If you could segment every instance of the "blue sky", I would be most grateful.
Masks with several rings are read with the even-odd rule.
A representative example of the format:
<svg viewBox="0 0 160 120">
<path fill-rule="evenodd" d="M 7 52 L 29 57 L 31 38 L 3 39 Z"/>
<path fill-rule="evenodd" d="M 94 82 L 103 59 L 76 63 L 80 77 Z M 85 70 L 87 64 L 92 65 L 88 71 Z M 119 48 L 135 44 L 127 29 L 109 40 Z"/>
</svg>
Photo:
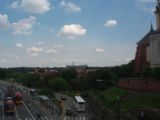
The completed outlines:
<svg viewBox="0 0 160 120">
<path fill-rule="evenodd" d="M 156 4 L 156 0 L 1 0 L 0 3 L 0 67 L 39 67 L 58 67 L 72 64 L 73 60 L 77 64 L 87 64 L 90 66 L 114 66 L 128 63 L 132 59 L 134 59 L 136 50 L 136 42 L 140 40 L 150 29 L 151 21 L 155 29 L 155 17 L 153 13 Z"/>
</svg>

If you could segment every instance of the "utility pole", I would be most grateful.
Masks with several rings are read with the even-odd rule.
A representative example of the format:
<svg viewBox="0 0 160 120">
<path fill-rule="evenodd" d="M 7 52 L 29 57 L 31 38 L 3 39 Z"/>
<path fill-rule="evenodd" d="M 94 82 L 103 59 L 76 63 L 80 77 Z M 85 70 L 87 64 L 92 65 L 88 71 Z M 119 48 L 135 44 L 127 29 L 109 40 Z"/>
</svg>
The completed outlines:
<svg viewBox="0 0 160 120">
<path fill-rule="evenodd" d="M 120 98 L 121 97 L 117 96 L 117 120 L 121 119 L 120 118 Z"/>
<path fill-rule="evenodd" d="M 2 110 L 3 108 L 2 112 L 3 110 L 2 116 L 2 120 L 4 120 L 4 104 L 3 103 L 2 107 L 3 105 Z M 4 97 L 3 99 L 3 94 L 2 90 L 0 90 L 2 99 L 3 102 Z"/>
</svg>

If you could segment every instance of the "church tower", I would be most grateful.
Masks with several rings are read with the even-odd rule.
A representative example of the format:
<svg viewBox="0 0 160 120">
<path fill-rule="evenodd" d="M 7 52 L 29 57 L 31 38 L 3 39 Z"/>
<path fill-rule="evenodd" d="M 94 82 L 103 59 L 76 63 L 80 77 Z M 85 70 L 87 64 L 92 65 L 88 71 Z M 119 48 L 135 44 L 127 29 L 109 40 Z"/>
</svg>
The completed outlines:
<svg viewBox="0 0 160 120">
<path fill-rule="evenodd" d="M 137 43 L 137 49 L 135 59 L 134 69 L 134 73 L 139 73 L 143 72 L 143 70 L 147 67 L 145 66 L 149 67 L 148 66 L 153 68 L 156 67 L 160 67 L 160 0 L 157 0 L 157 3 L 155 12 L 154 12 L 156 16 L 156 28 L 157 26 L 156 30 L 154 30 L 152 25 L 151 23 L 151 28 L 149 32 L 138 42 Z"/>
<path fill-rule="evenodd" d="M 154 12 L 156 16 L 156 20 L 157 30 L 160 30 L 160 0 L 157 0 L 157 4 L 155 12 Z"/>
</svg>

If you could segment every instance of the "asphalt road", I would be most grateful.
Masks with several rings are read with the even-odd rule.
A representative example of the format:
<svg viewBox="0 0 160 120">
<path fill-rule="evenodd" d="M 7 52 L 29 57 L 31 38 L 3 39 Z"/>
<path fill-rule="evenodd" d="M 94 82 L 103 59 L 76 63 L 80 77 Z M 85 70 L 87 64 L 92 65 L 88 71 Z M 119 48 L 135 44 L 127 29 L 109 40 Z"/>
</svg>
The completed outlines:
<svg viewBox="0 0 160 120">
<path fill-rule="evenodd" d="M 90 120 L 91 116 L 92 118 L 92 113 L 91 113 L 88 105 L 87 104 L 86 102 L 86 111 L 84 112 L 77 112 L 75 110 L 74 103 L 74 99 L 71 97 L 63 94 L 57 93 L 55 95 L 57 99 L 62 101 L 64 110 L 63 111 L 62 116 L 62 120 Z M 76 116 L 69 116 L 65 115 L 65 112 L 68 107 L 72 109 L 74 113 L 75 111 L 76 113 Z M 63 97 L 67 99 L 66 100 L 62 100 L 61 98 Z"/>
<path fill-rule="evenodd" d="M 24 94 L 23 99 L 23 100 L 22 104 L 18 105 L 15 106 L 15 113 L 13 114 L 2 114 L 4 113 L 3 110 L 3 100 L 2 96 L 5 96 L 1 94 L 4 94 L 5 90 L 6 90 L 8 85 L 3 82 L 0 82 L 0 91 L 1 89 L 0 94 L 0 120 L 37 120 L 38 115 L 37 117 L 38 112 L 40 115 L 40 120 L 50 120 L 47 117 L 39 108 L 30 98 L 30 96 Z M 30 101 L 28 105 L 28 102 L 26 105 L 25 101 Z"/>
</svg>

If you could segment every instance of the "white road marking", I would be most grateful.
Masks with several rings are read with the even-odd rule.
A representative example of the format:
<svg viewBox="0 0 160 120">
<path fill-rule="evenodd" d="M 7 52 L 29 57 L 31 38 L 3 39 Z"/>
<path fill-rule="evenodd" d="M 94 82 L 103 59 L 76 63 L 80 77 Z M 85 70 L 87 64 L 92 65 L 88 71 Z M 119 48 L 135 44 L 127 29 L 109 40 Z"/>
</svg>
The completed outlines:
<svg viewBox="0 0 160 120">
<path fill-rule="evenodd" d="M 45 116 L 44 116 L 45 120 L 50 120 Z"/>
<path fill-rule="evenodd" d="M 86 120 L 86 117 L 82 116 L 75 116 L 77 117 L 70 116 L 66 116 L 62 119 L 65 120 Z"/>
<path fill-rule="evenodd" d="M 85 120 L 85 117 L 82 117 L 82 120 Z"/>
<path fill-rule="evenodd" d="M 30 111 L 24 103 L 22 100 L 22 103 L 25 107 L 29 113 L 32 119 L 35 120 L 36 120 Z"/>
</svg>

